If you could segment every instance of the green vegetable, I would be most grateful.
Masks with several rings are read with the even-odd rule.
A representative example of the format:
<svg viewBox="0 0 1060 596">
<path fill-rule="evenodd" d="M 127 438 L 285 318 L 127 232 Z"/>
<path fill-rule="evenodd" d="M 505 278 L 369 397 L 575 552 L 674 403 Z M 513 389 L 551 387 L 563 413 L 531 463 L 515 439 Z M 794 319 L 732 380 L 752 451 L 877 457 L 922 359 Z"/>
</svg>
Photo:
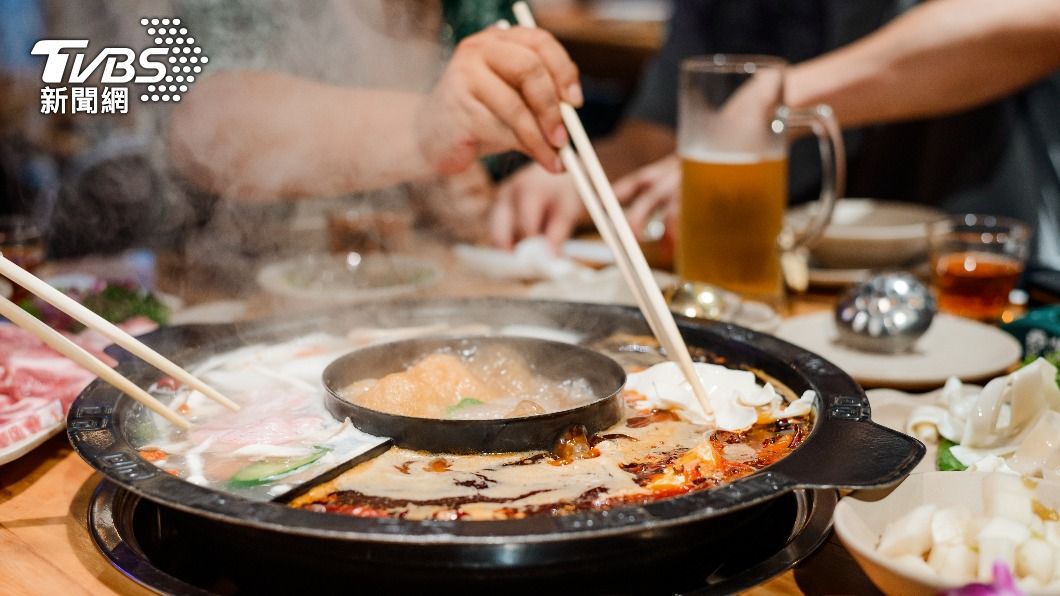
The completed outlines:
<svg viewBox="0 0 1060 596">
<path fill-rule="evenodd" d="M 951 448 L 957 444 L 945 438 L 940 438 L 939 443 L 936 460 L 936 466 L 939 471 L 964 471 L 968 467 L 964 465 L 951 453 Z"/>
<path fill-rule="evenodd" d="M 154 321 L 160 325 L 166 324 L 168 317 L 168 308 L 152 294 L 126 285 L 111 283 L 97 293 L 91 294 L 85 297 L 82 302 L 86 307 L 95 312 L 107 320 L 116 323 L 120 323 L 136 316 L 144 316 Z"/>
<path fill-rule="evenodd" d="M 305 456 L 293 458 L 274 458 L 249 464 L 238 471 L 229 479 L 228 483 L 231 488 L 245 488 L 257 486 L 269 483 L 281 477 L 294 472 L 315 462 L 323 456 L 329 449 L 318 447 L 315 451 Z"/>
<path fill-rule="evenodd" d="M 455 413 L 467 408 L 485 404 L 484 402 L 475 398 L 468 397 L 464 397 L 456 404 L 448 408 L 447 415 L 451 417 Z"/>
<path fill-rule="evenodd" d="M 19 306 L 24 310 L 36 318 L 43 320 L 44 318 L 44 314 L 42 310 L 35 302 L 33 298 L 25 298 L 19 302 Z"/>
</svg>

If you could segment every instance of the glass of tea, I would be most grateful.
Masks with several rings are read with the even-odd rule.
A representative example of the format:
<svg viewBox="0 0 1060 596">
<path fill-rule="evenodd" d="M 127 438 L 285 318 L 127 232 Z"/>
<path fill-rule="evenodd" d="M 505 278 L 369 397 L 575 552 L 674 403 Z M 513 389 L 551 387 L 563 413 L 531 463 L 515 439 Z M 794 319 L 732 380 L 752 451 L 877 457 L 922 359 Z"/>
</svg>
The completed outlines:
<svg viewBox="0 0 1060 596">
<path fill-rule="evenodd" d="M 1023 271 L 1028 256 L 1032 231 L 1026 224 L 1012 219 L 989 215 L 963 214 L 949 217 L 931 225 L 929 229 L 929 237 L 934 278 L 940 311 L 987 322 L 998 322 L 1009 305 L 1009 296 Z"/>
<path fill-rule="evenodd" d="M 687 59 L 682 63 L 679 95 L 678 152 L 681 159 L 682 175 L 675 259 L 678 274 L 685 280 L 715 284 L 748 297 L 779 305 L 784 293 L 780 254 L 816 238 L 830 219 L 832 208 L 844 185 L 845 161 L 840 129 L 826 104 L 802 110 L 783 105 L 786 61 L 772 56 L 716 55 Z M 822 157 L 824 179 L 817 211 L 802 231 L 782 234 L 788 195 L 788 128 L 807 127 L 818 137 Z"/>
<path fill-rule="evenodd" d="M 327 228 L 328 244 L 330 252 L 343 254 L 351 252 L 366 254 L 377 252 L 401 252 L 409 247 L 413 217 L 410 211 L 367 205 L 360 205 L 328 212 L 327 217 Z"/>
</svg>

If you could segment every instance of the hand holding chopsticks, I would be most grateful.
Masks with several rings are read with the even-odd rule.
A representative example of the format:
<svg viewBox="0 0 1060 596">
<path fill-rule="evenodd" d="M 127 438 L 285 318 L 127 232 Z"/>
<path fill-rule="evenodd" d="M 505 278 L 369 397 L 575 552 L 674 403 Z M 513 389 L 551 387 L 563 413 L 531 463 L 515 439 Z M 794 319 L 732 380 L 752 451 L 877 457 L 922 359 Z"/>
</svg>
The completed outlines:
<svg viewBox="0 0 1060 596">
<path fill-rule="evenodd" d="M 0 254 L 0 273 L 61 311 L 172 377 L 232 410 L 239 410 L 238 405 L 180 367 L 124 331 L 30 273 Z M 48 345 L 181 428 L 189 428 L 188 421 L 73 342 L 24 311 L 10 300 L 0 297 L 0 314 L 15 324 L 36 336 Z"/>
<path fill-rule="evenodd" d="M 696 373 L 686 345 L 657 284 L 585 130 L 574 108 L 565 102 L 560 105 L 563 121 L 577 150 L 576 155 L 569 145 L 560 149 L 560 157 L 573 179 L 577 190 L 593 222 L 614 255 L 619 268 L 636 299 L 639 307 L 656 337 L 670 358 L 676 361 L 706 415 L 713 416 L 713 410 L 705 390 Z M 512 8 L 519 25 L 535 29 L 536 23 L 526 2 L 516 2 Z"/>
</svg>

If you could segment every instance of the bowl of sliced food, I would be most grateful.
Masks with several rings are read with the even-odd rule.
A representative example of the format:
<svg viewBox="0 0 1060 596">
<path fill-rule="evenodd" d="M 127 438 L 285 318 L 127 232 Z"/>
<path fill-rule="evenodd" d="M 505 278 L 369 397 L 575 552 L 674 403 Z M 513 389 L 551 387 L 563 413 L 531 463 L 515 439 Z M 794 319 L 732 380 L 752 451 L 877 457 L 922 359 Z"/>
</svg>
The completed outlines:
<svg viewBox="0 0 1060 596">
<path fill-rule="evenodd" d="M 875 493 L 857 494 L 842 499 L 834 512 L 835 533 L 876 586 L 886 594 L 925 595 L 980 586 L 996 589 L 1018 589 L 1028 594 L 1056 594 L 1060 589 L 1060 576 L 1055 562 L 1060 560 L 1060 483 L 1028 479 L 1009 473 L 930 472 L 912 475 L 885 497 Z"/>
</svg>

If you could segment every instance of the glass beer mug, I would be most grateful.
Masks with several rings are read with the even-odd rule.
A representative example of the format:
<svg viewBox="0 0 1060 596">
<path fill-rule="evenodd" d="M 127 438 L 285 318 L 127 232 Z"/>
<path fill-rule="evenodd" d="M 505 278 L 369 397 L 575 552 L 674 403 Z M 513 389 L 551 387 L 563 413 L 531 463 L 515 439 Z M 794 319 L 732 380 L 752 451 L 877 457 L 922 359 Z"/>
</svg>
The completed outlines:
<svg viewBox="0 0 1060 596">
<path fill-rule="evenodd" d="M 829 107 L 823 104 L 804 110 L 783 105 L 785 61 L 767 56 L 717 55 L 687 59 L 682 63 L 679 101 L 678 148 L 682 172 L 676 255 L 677 272 L 684 280 L 714 284 L 751 298 L 779 305 L 784 294 L 780 252 L 793 250 L 815 239 L 830 219 L 835 200 L 844 185 L 845 165 L 841 133 Z M 788 146 L 785 131 L 790 127 L 807 127 L 818 137 L 824 176 L 818 209 L 801 232 L 784 230 L 784 215 L 788 197 Z"/>
</svg>

